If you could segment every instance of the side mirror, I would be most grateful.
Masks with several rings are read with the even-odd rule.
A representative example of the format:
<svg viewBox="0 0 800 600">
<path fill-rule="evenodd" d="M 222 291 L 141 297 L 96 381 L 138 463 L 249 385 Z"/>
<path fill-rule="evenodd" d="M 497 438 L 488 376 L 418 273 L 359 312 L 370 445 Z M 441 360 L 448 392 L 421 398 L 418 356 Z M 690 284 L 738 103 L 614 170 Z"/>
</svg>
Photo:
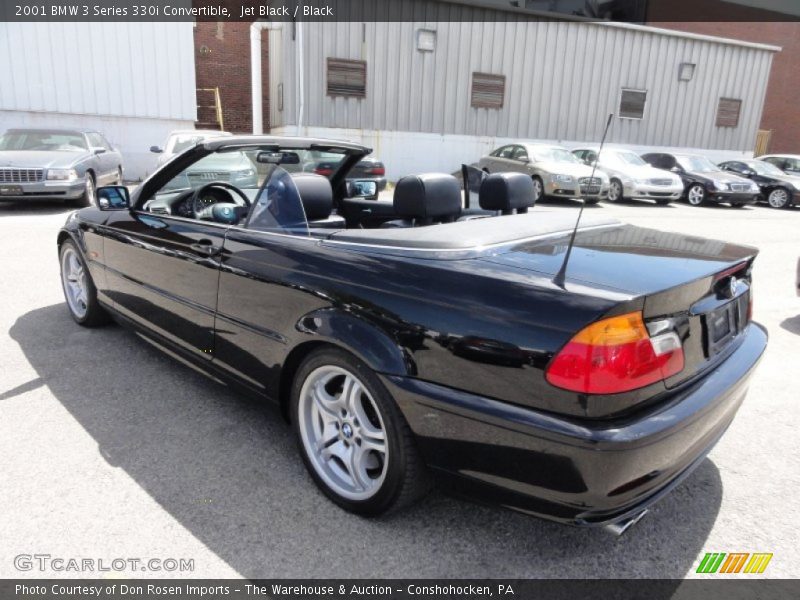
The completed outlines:
<svg viewBox="0 0 800 600">
<path fill-rule="evenodd" d="M 677 174 L 683 173 L 683 169 L 679 166 L 676 165 L 676 166 L 671 167 L 669 170 L 674 173 L 679 173 Z"/>
<path fill-rule="evenodd" d="M 530 163 L 530 159 L 527 157 L 522 157 L 524 158 L 520 158 L 519 161 L 524 164 L 526 164 Z"/>
<path fill-rule="evenodd" d="M 375 181 L 363 180 L 357 180 L 348 183 L 349 190 L 349 196 L 354 197 L 377 198 L 378 193 L 377 184 Z"/>
<path fill-rule="evenodd" d="M 756 174 L 757 173 L 753 170 L 747 170 L 742 173 L 745 177 L 751 178 L 755 176 Z"/>
<path fill-rule="evenodd" d="M 103 211 L 112 210 L 120 210 L 129 208 L 130 204 L 130 197 L 128 188 L 124 186 L 104 186 L 97 188 L 97 200 L 98 208 Z"/>
<path fill-rule="evenodd" d="M 164 150 L 160 147 L 155 145 L 150 147 L 150 152 L 155 153 L 162 153 L 163 151 Z"/>
<path fill-rule="evenodd" d="M 106 152 L 106 149 L 101 147 L 93 147 L 92 150 L 93 154 L 97 155 L 102 154 Z"/>
</svg>

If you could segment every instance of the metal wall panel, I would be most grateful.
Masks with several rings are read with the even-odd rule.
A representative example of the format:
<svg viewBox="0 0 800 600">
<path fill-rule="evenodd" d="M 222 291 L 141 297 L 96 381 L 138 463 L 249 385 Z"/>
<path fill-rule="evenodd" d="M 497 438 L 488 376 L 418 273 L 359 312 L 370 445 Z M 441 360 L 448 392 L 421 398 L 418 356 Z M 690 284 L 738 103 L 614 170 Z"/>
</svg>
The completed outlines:
<svg viewBox="0 0 800 600">
<path fill-rule="evenodd" d="M 618 112 L 621 88 L 647 90 L 645 113 L 642 120 L 618 119 L 610 132 L 609 141 L 641 145 L 750 150 L 754 143 L 775 48 L 641 27 L 596 23 L 540 20 L 512 13 L 439 2 L 424 12 L 414 0 L 398 0 L 423 18 L 414 22 L 316 22 L 285 26 L 280 57 L 284 88 L 284 110 L 273 114 L 273 126 L 297 125 L 297 39 L 303 38 L 304 126 L 365 130 L 401 131 L 529 139 L 599 141 L 607 114 Z M 325 96 L 325 59 L 329 57 L 367 60 L 367 98 L 361 99 Z M 470 107 L 471 73 L 476 71 L 506 75 L 505 105 L 501 110 Z M 742 99 L 742 110 L 738 128 L 722 128 L 715 125 L 719 96 Z M 416 49 L 416 33 L 420 28 L 436 30 L 436 51 L 427 53 Z M 677 79 L 681 62 L 697 63 L 694 79 L 686 83 Z"/>
<path fill-rule="evenodd" d="M 17 23 L 0 22 L 0 110 L 5 110 L 186 120 L 195 121 L 196 115 L 194 54 L 192 24 L 187 22 L 153 23 L 114 22 L 102 23 L 62 22 Z"/>
</svg>

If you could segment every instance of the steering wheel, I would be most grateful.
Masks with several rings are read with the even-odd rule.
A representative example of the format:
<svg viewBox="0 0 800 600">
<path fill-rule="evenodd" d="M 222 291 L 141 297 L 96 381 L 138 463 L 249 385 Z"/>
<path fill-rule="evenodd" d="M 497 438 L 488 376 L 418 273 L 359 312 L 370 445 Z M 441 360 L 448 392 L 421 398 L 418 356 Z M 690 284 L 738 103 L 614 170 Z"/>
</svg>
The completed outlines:
<svg viewBox="0 0 800 600">
<path fill-rule="evenodd" d="M 241 189 L 228 182 L 222 181 L 213 181 L 201 186 L 194 191 L 190 203 L 194 214 L 194 218 L 200 219 L 209 217 L 211 214 L 211 207 L 220 200 L 215 200 L 209 204 L 204 204 L 201 200 L 203 192 L 212 187 L 227 189 L 233 192 L 241 198 L 244 203 L 245 207 L 249 208 L 252 205 L 250 200 Z"/>
</svg>

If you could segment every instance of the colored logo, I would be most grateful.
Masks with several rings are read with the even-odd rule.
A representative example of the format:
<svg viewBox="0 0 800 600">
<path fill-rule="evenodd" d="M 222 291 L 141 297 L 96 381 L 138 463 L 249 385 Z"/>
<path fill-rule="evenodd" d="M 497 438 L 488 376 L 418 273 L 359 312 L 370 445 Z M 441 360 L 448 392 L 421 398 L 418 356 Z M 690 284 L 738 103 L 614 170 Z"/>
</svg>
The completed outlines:
<svg viewBox="0 0 800 600">
<path fill-rule="evenodd" d="M 696 571 L 698 573 L 709 574 L 724 573 L 728 574 L 735 573 L 758 574 L 763 573 L 774 555 L 770 553 L 706 553 L 704 557 L 701 561 Z"/>
</svg>

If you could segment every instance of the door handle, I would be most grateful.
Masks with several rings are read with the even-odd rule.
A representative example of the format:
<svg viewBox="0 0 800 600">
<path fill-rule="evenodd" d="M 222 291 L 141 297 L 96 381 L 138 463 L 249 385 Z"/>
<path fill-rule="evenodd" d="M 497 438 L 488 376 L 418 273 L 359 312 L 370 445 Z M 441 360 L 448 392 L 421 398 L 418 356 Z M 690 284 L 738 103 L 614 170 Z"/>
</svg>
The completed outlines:
<svg viewBox="0 0 800 600">
<path fill-rule="evenodd" d="M 205 238 L 203 238 L 192 244 L 189 247 L 199 254 L 207 256 L 215 256 L 221 252 L 221 246 L 217 246 L 213 244 L 212 240 Z"/>
</svg>

